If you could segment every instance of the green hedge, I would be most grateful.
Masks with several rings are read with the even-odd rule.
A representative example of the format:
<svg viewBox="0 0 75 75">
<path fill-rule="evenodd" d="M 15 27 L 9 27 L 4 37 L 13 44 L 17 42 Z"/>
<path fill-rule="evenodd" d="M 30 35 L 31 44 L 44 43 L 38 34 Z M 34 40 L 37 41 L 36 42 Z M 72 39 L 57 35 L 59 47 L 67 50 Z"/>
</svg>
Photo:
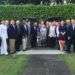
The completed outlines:
<svg viewBox="0 0 75 75">
<path fill-rule="evenodd" d="M 7 5 L 3 6 L 5 5 L 0 5 L 0 19 L 21 19 L 26 17 L 27 18 L 33 17 L 40 18 L 45 18 L 45 19 L 49 17 L 55 17 L 53 16 L 58 17 L 60 17 L 58 16 L 65 18 L 74 18 L 75 16 L 75 5 L 65 5 L 51 6 L 37 5 Z"/>
</svg>

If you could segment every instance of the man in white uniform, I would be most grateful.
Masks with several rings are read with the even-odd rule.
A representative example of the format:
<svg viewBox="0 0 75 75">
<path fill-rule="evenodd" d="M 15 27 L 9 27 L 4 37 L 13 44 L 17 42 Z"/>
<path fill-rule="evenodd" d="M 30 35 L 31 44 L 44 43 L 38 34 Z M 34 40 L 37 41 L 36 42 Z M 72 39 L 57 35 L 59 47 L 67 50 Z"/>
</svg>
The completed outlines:
<svg viewBox="0 0 75 75">
<path fill-rule="evenodd" d="M 6 41 L 8 37 L 7 32 L 7 26 L 5 25 L 5 21 L 3 21 L 5 20 L 1 21 L 0 30 L 0 36 L 2 40 L 1 45 L 1 54 L 3 54 L 8 55 L 7 48 L 7 41 Z"/>
</svg>

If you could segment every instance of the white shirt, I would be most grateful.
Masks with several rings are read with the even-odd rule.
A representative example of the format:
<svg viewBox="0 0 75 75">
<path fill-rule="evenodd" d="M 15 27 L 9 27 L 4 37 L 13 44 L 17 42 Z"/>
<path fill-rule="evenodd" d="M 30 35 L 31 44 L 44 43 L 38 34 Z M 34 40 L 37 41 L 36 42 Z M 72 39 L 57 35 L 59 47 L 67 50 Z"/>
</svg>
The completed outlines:
<svg viewBox="0 0 75 75">
<path fill-rule="evenodd" d="M 58 27 L 57 25 L 56 30 L 57 35 L 55 36 L 59 37 L 59 25 Z"/>
<path fill-rule="evenodd" d="M 75 25 L 72 25 L 74 31 L 75 28 Z"/>
<path fill-rule="evenodd" d="M 50 26 L 49 32 L 49 36 L 52 37 L 56 37 L 55 28 L 55 26 Z"/>
<path fill-rule="evenodd" d="M 7 26 L 2 24 L 0 26 L 0 37 L 4 38 L 8 38 L 7 30 Z"/>
</svg>

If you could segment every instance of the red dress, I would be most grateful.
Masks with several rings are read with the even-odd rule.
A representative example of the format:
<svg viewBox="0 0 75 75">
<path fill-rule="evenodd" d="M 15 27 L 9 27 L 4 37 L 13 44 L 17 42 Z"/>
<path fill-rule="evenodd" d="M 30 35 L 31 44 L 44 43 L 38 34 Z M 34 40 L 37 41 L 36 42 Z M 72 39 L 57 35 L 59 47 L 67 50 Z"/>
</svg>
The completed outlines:
<svg viewBox="0 0 75 75">
<path fill-rule="evenodd" d="M 59 29 L 59 38 L 57 39 L 65 41 L 65 34 L 63 35 L 62 33 L 66 33 L 65 26 L 60 26 Z"/>
<path fill-rule="evenodd" d="M 59 40 L 61 40 L 65 41 L 65 35 L 60 35 L 59 38 Z"/>
</svg>

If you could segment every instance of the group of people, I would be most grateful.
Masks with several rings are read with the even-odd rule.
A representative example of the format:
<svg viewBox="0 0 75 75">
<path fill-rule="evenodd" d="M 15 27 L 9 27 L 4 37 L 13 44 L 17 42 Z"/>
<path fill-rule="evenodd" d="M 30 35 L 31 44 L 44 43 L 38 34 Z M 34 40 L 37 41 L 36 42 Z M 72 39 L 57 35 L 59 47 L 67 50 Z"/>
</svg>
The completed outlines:
<svg viewBox="0 0 75 75">
<path fill-rule="evenodd" d="M 47 21 L 49 20 L 43 21 L 45 20 L 35 21 L 34 22 L 27 20 L 21 20 L 23 21 L 18 20 L 14 21 L 16 20 L 2 20 L 0 23 L 0 54 L 2 54 L 6 55 L 15 53 L 17 51 L 23 50 L 27 50 L 29 48 L 45 47 L 53 48 L 57 46 L 59 50 L 69 52 L 70 54 L 71 50 L 71 46 L 73 46 L 73 50 L 75 53 L 75 19 L 72 19 L 68 20 L 57 20 Z"/>
</svg>

